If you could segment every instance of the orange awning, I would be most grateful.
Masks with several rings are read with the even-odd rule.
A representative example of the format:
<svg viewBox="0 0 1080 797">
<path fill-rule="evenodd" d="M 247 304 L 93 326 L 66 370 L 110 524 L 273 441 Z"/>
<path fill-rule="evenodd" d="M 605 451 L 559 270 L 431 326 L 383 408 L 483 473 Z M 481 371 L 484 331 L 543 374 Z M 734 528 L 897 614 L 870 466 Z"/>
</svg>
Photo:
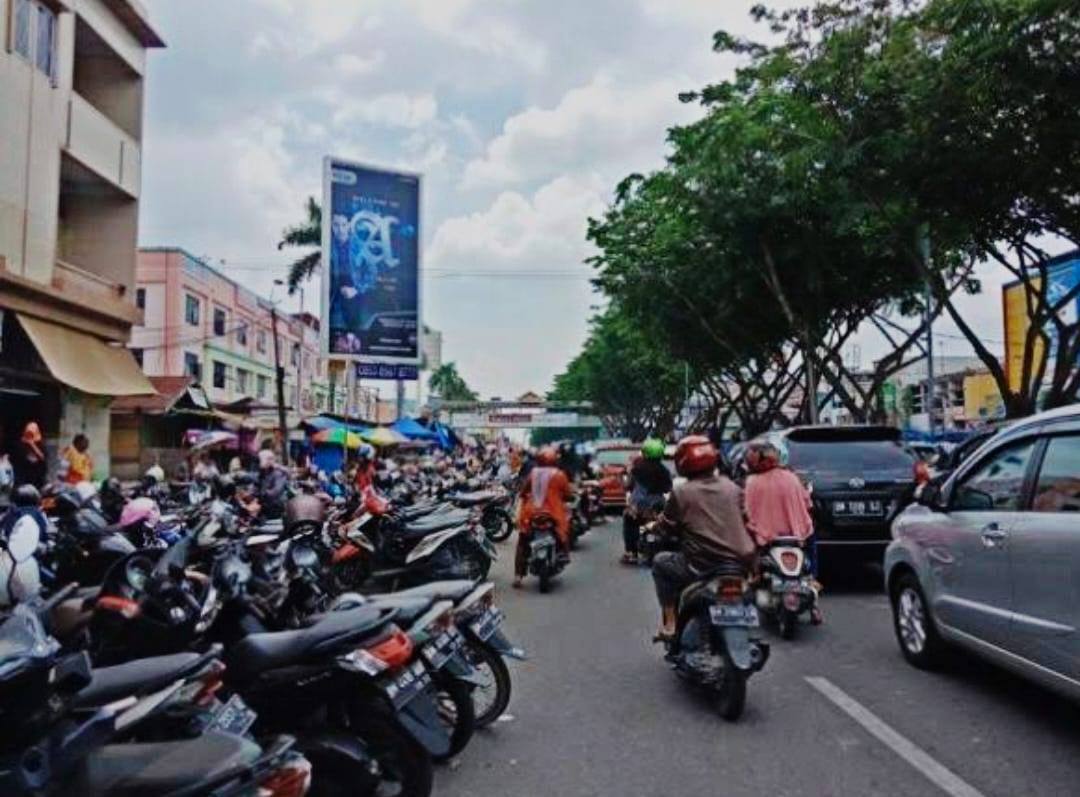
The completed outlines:
<svg viewBox="0 0 1080 797">
<path fill-rule="evenodd" d="M 91 335 L 23 314 L 17 314 L 17 318 L 52 376 L 61 383 L 87 394 L 109 396 L 152 395 L 156 392 L 149 380 L 142 372 L 130 351 L 122 347 L 114 347 Z"/>
</svg>

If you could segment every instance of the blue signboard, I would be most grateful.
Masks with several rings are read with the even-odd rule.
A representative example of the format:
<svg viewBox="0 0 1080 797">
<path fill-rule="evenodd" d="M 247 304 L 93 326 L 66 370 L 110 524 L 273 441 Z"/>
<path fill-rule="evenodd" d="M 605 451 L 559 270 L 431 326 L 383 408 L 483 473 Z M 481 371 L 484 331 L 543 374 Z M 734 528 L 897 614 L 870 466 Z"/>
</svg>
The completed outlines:
<svg viewBox="0 0 1080 797">
<path fill-rule="evenodd" d="M 420 177 L 414 174 L 378 169 L 328 157 L 324 163 L 323 263 L 330 265 L 323 278 L 323 349 L 330 358 L 360 360 L 368 363 L 419 364 L 420 295 L 419 284 L 420 254 Z"/>
<path fill-rule="evenodd" d="M 357 379 L 405 381 L 418 381 L 418 367 L 414 365 L 398 365 L 382 363 L 358 362 L 356 366 Z"/>
<path fill-rule="evenodd" d="M 1062 302 L 1080 283 L 1080 258 L 1073 258 L 1057 265 L 1050 270 L 1047 291 L 1047 299 L 1051 306 L 1055 306 Z M 1066 302 L 1058 311 L 1057 316 L 1066 325 L 1076 325 L 1080 311 L 1080 295 L 1074 295 L 1072 299 Z M 1051 322 L 1047 322 L 1044 328 L 1050 340 L 1049 357 L 1056 357 L 1058 348 L 1057 326 Z"/>
</svg>

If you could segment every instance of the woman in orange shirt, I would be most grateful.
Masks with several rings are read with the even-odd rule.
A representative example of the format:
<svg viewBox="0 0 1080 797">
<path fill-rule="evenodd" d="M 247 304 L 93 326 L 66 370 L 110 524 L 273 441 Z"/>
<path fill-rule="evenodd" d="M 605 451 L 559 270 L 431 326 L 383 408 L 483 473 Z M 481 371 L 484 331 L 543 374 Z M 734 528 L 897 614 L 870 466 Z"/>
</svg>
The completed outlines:
<svg viewBox="0 0 1080 797">
<path fill-rule="evenodd" d="M 553 447 L 545 447 L 538 452 L 535 464 L 522 486 L 519 514 L 519 534 L 515 557 L 515 575 L 513 586 L 519 589 L 527 572 L 528 560 L 528 538 L 530 534 L 530 520 L 539 515 L 548 515 L 554 519 L 556 535 L 563 557 L 569 557 L 569 532 L 570 518 L 566 502 L 572 497 L 573 491 L 571 483 L 564 472 L 557 467 L 559 457 Z"/>
</svg>

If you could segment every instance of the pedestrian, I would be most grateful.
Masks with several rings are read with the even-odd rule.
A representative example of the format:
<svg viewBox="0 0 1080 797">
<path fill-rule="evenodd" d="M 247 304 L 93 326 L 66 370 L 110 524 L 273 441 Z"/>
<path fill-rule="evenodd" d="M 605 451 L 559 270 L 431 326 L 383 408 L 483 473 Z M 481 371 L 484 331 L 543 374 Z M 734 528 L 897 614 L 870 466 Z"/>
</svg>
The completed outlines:
<svg viewBox="0 0 1080 797">
<path fill-rule="evenodd" d="M 47 475 L 47 463 L 46 456 L 43 446 L 43 436 L 37 422 L 31 421 L 25 426 L 12 460 L 15 476 L 15 482 L 16 486 L 28 484 L 40 489 L 44 487 Z"/>
<path fill-rule="evenodd" d="M 93 476 L 93 460 L 89 452 L 89 438 L 84 433 L 79 433 L 74 436 L 72 443 L 61 452 L 60 458 L 66 465 L 66 473 L 63 480 L 69 484 L 76 484 L 86 481 L 91 481 Z"/>
<path fill-rule="evenodd" d="M 195 465 L 193 471 L 193 478 L 198 481 L 210 481 L 216 478 L 220 475 L 219 469 L 210 456 L 209 452 L 204 451 L 199 454 L 198 460 Z"/>
</svg>

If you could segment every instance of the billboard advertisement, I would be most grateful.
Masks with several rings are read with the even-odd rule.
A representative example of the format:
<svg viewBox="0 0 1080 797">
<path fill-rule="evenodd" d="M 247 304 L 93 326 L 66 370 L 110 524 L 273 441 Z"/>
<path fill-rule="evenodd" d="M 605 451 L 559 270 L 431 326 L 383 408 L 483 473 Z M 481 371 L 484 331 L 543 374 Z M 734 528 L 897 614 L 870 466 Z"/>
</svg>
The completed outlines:
<svg viewBox="0 0 1080 797">
<path fill-rule="evenodd" d="M 323 263 L 329 265 L 323 280 L 322 332 L 324 353 L 332 358 L 391 364 L 418 364 L 420 360 L 420 175 L 382 169 L 328 157 L 324 161 Z"/>
<path fill-rule="evenodd" d="M 1021 380 L 1025 342 L 1030 323 L 1023 283 L 1013 282 L 1003 286 L 1003 309 L 1005 340 L 1005 364 L 1010 388 L 1017 389 Z M 1048 270 L 1049 283 L 1047 289 L 1047 299 L 1054 304 L 1061 302 L 1080 282 L 1080 252 L 1055 258 Z M 1065 303 L 1058 311 L 1059 318 L 1067 325 L 1075 324 L 1080 316 L 1080 294 Z M 1049 341 L 1049 356 L 1051 360 L 1057 356 L 1058 343 L 1056 326 L 1048 321 L 1044 328 Z M 1036 341 L 1036 354 L 1041 354 L 1042 342 Z M 1037 286 L 1040 280 L 1032 280 L 1033 285 Z"/>
</svg>

